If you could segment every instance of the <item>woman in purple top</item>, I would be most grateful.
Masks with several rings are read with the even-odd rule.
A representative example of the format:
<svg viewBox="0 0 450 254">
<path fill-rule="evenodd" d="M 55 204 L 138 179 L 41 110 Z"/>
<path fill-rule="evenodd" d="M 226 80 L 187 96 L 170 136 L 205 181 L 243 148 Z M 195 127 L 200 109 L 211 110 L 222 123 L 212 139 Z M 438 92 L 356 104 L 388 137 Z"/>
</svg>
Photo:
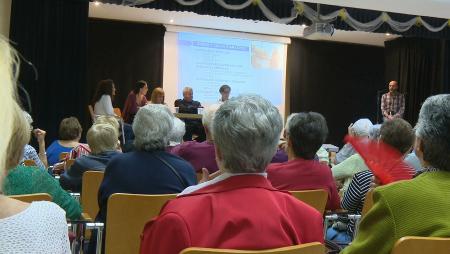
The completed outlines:
<svg viewBox="0 0 450 254">
<path fill-rule="evenodd" d="M 141 80 L 136 83 L 134 89 L 129 93 L 124 106 L 123 113 L 123 118 L 125 123 L 132 124 L 132 123 L 137 112 L 139 108 L 146 105 L 147 104 L 147 100 L 146 95 L 148 91 L 148 86 L 146 82 Z"/>
<path fill-rule="evenodd" d="M 220 105 L 213 105 L 206 108 L 203 113 L 202 122 L 206 135 L 206 141 L 202 142 L 191 141 L 185 142 L 179 145 L 174 147 L 170 152 L 179 156 L 189 162 L 194 168 L 197 172 L 201 172 L 202 168 L 206 168 L 210 173 L 218 171 L 218 166 L 216 162 L 215 155 L 215 148 L 210 126 L 212 126 L 214 120 L 214 116 L 216 111 Z"/>
</svg>

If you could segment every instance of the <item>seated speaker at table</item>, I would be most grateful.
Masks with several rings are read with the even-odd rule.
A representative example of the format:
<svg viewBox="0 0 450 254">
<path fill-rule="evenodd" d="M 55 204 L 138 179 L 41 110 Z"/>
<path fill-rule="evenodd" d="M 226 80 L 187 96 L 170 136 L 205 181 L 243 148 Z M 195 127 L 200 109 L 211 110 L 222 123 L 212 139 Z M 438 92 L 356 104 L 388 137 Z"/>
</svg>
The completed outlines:
<svg viewBox="0 0 450 254">
<path fill-rule="evenodd" d="M 179 108 L 178 113 L 198 114 L 198 108 L 203 108 L 200 102 L 193 100 L 193 89 L 189 87 L 185 87 L 183 90 L 183 99 L 178 99 L 174 102 L 174 106 Z M 201 121 L 197 119 L 184 119 L 186 126 L 186 132 L 183 138 L 184 141 L 188 141 L 192 139 L 193 134 L 197 135 L 196 141 L 202 142 L 205 141 L 206 137 Z"/>
</svg>

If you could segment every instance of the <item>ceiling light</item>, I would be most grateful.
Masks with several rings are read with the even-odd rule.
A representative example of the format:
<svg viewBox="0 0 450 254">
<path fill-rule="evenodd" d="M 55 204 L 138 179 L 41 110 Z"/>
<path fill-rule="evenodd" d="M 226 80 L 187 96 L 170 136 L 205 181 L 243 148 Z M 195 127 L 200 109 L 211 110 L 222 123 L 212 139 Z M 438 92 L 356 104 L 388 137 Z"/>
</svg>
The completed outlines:
<svg viewBox="0 0 450 254">
<path fill-rule="evenodd" d="M 175 21 L 172 19 L 171 18 L 169 22 L 172 23 Z"/>
<path fill-rule="evenodd" d="M 100 2 L 98 1 L 94 1 L 94 5 L 97 6 L 101 5 L 100 4 Z"/>
<path fill-rule="evenodd" d="M 392 35 L 389 33 L 384 34 L 387 36 L 388 36 Z"/>
<path fill-rule="evenodd" d="M 300 25 L 303 27 L 304 27 L 308 26 L 305 24 Z"/>
</svg>

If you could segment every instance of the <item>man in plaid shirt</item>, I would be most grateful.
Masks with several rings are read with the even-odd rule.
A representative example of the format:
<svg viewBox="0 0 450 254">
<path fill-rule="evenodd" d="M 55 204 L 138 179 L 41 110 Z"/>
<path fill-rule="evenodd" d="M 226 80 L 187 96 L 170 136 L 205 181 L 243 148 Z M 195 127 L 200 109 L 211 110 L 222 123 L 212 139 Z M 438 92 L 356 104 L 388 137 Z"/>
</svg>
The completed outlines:
<svg viewBox="0 0 450 254">
<path fill-rule="evenodd" d="M 398 92 L 398 85 L 397 81 L 391 81 L 389 84 L 389 92 L 382 95 L 381 102 L 381 109 L 383 116 L 384 120 L 390 120 L 396 118 L 403 118 L 403 116 L 405 108 L 405 100 L 404 95 Z"/>
</svg>

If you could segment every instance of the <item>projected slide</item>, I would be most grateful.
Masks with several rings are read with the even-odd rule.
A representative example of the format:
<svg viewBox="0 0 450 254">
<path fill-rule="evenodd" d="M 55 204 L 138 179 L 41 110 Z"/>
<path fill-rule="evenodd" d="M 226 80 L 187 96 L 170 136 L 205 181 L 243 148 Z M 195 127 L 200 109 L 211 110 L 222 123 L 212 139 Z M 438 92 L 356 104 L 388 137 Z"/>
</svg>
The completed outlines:
<svg viewBox="0 0 450 254">
<path fill-rule="evenodd" d="M 216 103 L 220 96 L 218 90 L 221 85 L 226 84 L 232 88 L 231 97 L 244 93 L 251 93 L 258 94 L 269 100 L 275 105 L 280 105 L 282 102 L 282 97 L 284 81 L 284 69 L 285 62 L 284 49 L 284 45 L 280 43 L 265 42 L 245 39 L 180 32 L 178 35 L 178 96 L 182 99 L 182 88 L 188 85 L 194 89 L 194 99 L 206 104 Z"/>
</svg>

